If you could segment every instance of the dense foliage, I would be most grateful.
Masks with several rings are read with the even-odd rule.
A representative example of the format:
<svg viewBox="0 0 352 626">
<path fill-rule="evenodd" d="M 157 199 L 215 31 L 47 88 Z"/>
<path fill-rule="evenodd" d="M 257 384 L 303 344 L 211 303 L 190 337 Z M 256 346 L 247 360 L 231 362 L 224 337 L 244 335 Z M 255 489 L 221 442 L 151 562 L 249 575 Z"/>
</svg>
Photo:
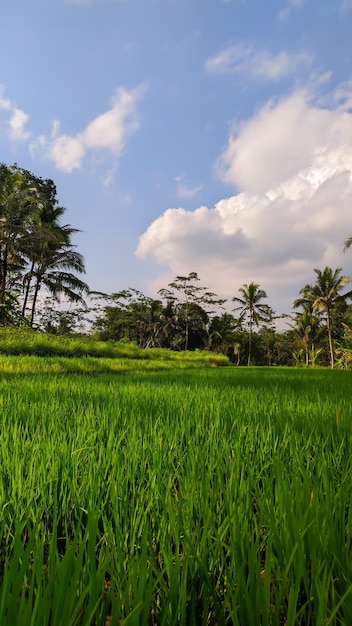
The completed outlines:
<svg viewBox="0 0 352 626">
<path fill-rule="evenodd" d="M 276 323 L 279 318 L 267 303 L 263 302 L 267 297 L 265 292 L 256 284 L 243 285 L 239 290 L 240 296 L 232 299 L 237 305 L 230 313 L 222 308 L 225 302 L 203 287 L 199 287 L 197 274 L 193 272 L 187 276 L 178 276 L 170 285 L 173 289 L 160 290 L 166 300 L 155 300 L 131 289 L 110 295 L 92 294 L 104 303 L 98 311 L 94 326 L 97 337 L 104 340 L 124 338 L 135 342 L 141 347 L 156 347 L 183 350 L 186 346 L 191 350 L 198 349 L 225 353 L 234 365 L 316 365 L 346 368 L 352 367 L 352 310 L 347 301 L 352 295 L 352 291 L 342 292 L 348 281 L 339 268 L 334 271 L 327 266 L 324 271 L 316 270 L 317 280 L 314 285 L 308 285 L 302 289 L 302 296 L 294 302 L 294 307 L 303 309 L 291 317 L 289 330 L 281 331 L 276 330 Z"/>
<path fill-rule="evenodd" d="M 83 293 L 88 292 L 88 286 L 76 275 L 85 273 L 83 257 L 76 250 L 71 241 L 72 236 L 77 230 L 68 225 L 62 225 L 60 221 L 65 211 L 63 207 L 59 206 L 53 181 L 36 177 L 30 172 L 15 165 L 10 167 L 0 163 L 0 322 L 4 325 L 26 320 L 31 326 L 33 324 L 40 291 L 44 286 L 54 299 L 64 296 L 70 301 L 81 302 Z"/>
</svg>

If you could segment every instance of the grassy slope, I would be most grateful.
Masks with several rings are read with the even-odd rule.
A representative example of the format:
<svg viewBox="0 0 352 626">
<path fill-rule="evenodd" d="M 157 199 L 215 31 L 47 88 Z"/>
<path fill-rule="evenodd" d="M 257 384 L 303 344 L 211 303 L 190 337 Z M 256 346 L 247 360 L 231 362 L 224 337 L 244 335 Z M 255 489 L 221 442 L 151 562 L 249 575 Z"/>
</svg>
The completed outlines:
<svg viewBox="0 0 352 626">
<path fill-rule="evenodd" d="M 81 357 L 86 356 L 98 358 L 126 359 L 199 363 L 203 365 L 229 365 L 229 359 L 223 355 L 218 355 L 208 352 L 178 352 L 162 349 L 149 349 L 143 350 L 133 343 L 124 341 L 114 342 L 104 342 L 88 337 L 74 337 L 57 336 L 38 332 L 28 329 L 8 328 L 0 327 L 0 354 L 15 355 L 55 356 L 72 357 Z"/>
</svg>

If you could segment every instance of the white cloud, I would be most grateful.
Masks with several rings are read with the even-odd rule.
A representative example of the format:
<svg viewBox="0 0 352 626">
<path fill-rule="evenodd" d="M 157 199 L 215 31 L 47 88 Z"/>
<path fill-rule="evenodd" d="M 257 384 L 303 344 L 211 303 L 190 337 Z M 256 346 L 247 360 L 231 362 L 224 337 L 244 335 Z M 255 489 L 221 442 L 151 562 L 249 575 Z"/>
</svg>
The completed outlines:
<svg viewBox="0 0 352 626">
<path fill-rule="evenodd" d="M 123 88 L 117 89 L 110 109 L 95 118 L 81 132 L 74 136 L 60 134 L 60 125 L 58 121 L 53 122 L 51 137 L 41 136 L 30 146 L 32 153 L 44 147 L 46 157 L 53 161 L 58 169 L 69 172 L 80 168 L 87 151 L 108 151 L 116 157 L 120 156 L 124 148 L 127 136 L 139 127 L 139 122 L 137 112 L 137 104 L 145 92 L 146 87 L 142 86 L 129 91 Z"/>
<path fill-rule="evenodd" d="M 13 141 L 24 140 L 29 139 L 30 133 L 24 129 L 30 117 L 20 109 L 14 108 L 12 115 L 8 123 L 10 127 L 10 139 Z"/>
<path fill-rule="evenodd" d="M 270 103 L 265 107 L 252 119 L 243 125 L 237 136 L 231 136 L 227 147 L 219 161 L 219 172 L 221 179 L 241 189 L 245 189 L 253 193 L 262 192 L 292 177 L 299 171 L 319 162 L 319 166 L 330 153 L 333 146 L 338 146 L 342 153 L 350 151 L 352 132 L 352 118 L 343 111 L 335 111 L 309 106 L 305 93 L 297 93 L 277 104 Z"/>
<path fill-rule="evenodd" d="M 48 157 L 52 160 L 59 169 L 69 172 L 75 169 L 80 169 L 85 153 L 84 145 L 79 137 L 72 137 L 64 135 L 61 135 L 52 142 L 47 152 Z"/>
<path fill-rule="evenodd" d="M 12 106 L 11 101 L 7 98 L 5 98 L 4 93 L 4 88 L 1 84 L 0 87 L 0 109 L 5 110 L 11 110 Z"/>
<path fill-rule="evenodd" d="M 9 119 L 7 120 L 8 132 L 10 140 L 14 142 L 28 139 L 30 133 L 25 130 L 29 117 L 24 111 L 18 108 L 14 102 L 4 96 L 4 87 L 0 84 L 0 110 L 7 111 Z"/>
<path fill-rule="evenodd" d="M 311 64 L 312 60 L 312 56 L 304 51 L 291 55 L 284 51 L 273 54 L 266 51 L 256 52 L 251 45 L 240 43 L 226 48 L 216 55 L 208 59 L 205 64 L 206 70 L 213 73 L 226 74 L 238 73 L 250 76 L 254 79 L 265 79 L 275 81 L 290 75 L 294 74 L 300 69 L 308 68 Z"/>
<path fill-rule="evenodd" d="M 79 139 L 86 148 L 103 148 L 109 150 L 115 155 L 119 155 L 124 146 L 124 140 L 127 134 L 131 133 L 138 128 L 139 124 L 136 113 L 136 103 L 143 93 L 140 89 L 129 91 L 119 88 L 113 100 L 113 105 L 111 109 L 100 115 L 91 122 L 80 135 Z"/>
<path fill-rule="evenodd" d="M 314 280 L 313 268 L 328 265 L 339 267 L 351 262 L 342 252 L 343 242 L 352 231 L 352 115 L 346 111 L 317 108 L 301 92 L 281 102 L 268 104 L 258 115 L 241 126 L 236 137 L 229 138 L 229 145 L 222 158 L 222 176 L 239 188 L 239 194 L 219 201 L 214 208 L 201 207 L 192 212 L 181 208 L 169 209 L 149 226 L 140 238 L 136 254 L 141 257 L 150 255 L 170 269 L 170 277 L 196 270 L 207 286 L 222 296 L 230 298 L 237 294 L 238 288 L 245 282 L 258 282 L 268 293 L 273 308 L 279 312 L 289 312 L 291 304 L 304 284 Z M 157 278 L 154 287 L 159 287 L 163 284 Z"/>
</svg>

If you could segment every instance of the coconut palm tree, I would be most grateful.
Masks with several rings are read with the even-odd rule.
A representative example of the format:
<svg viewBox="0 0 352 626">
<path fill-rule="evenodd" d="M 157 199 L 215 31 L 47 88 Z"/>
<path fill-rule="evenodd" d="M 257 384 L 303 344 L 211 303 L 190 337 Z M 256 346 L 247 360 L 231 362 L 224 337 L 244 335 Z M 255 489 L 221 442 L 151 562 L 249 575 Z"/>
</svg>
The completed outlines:
<svg viewBox="0 0 352 626">
<path fill-rule="evenodd" d="M 5 323 L 11 323 L 19 315 L 17 297 L 20 289 L 22 273 L 26 265 L 25 247 L 29 245 L 29 227 L 36 220 L 37 208 L 35 201 L 35 189 L 31 181 L 26 177 L 25 173 L 15 165 L 10 167 L 0 162 L 0 310 L 0 322 Z"/>
<path fill-rule="evenodd" d="M 25 262 L 24 260 L 23 249 L 26 241 L 28 244 L 28 230 L 29 226 L 35 219 L 35 215 L 37 211 L 34 199 L 35 189 L 31 186 L 24 173 L 15 166 L 8 167 L 4 164 L 0 164 L 0 289 L 3 294 L 8 290 L 9 284 L 10 274 L 15 272 L 24 266 Z"/>
<path fill-rule="evenodd" d="M 302 313 L 295 315 L 295 325 L 293 329 L 296 335 L 302 342 L 305 355 L 305 363 L 308 368 L 310 360 L 311 357 L 311 364 L 314 365 L 316 357 L 316 349 L 315 344 L 320 328 L 320 318 L 312 312 L 312 306 L 306 306 Z"/>
<path fill-rule="evenodd" d="M 75 273 L 84 274 L 85 270 L 84 260 L 81 254 L 77 252 L 71 244 L 60 244 L 55 249 L 52 245 L 49 249 L 44 250 L 41 256 L 36 258 L 35 268 L 33 269 L 31 278 L 34 278 L 34 290 L 31 308 L 30 321 L 30 325 L 33 325 L 37 301 L 41 286 L 43 286 L 55 297 L 62 295 L 72 302 L 80 302 L 84 304 L 83 294 L 88 293 L 89 289 L 87 284 L 77 277 Z"/>
<path fill-rule="evenodd" d="M 236 302 L 240 305 L 232 310 L 236 311 L 240 311 L 240 321 L 247 317 L 249 318 L 249 338 L 248 359 L 247 364 L 250 365 L 252 348 L 253 325 L 258 326 L 260 321 L 264 320 L 267 309 L 267 304 L 261 303 L 261 300 L 268 298 L 266 292 L 260 288 L 259 284 L 253 283 L 243 285 L 239 290 L 239 291 L 242 296 L 241 298 L 237 297 L 232 298 L 232 302 Z"/>
<path fill-rule="evenodd" d="M 316 283 L 313 285 L 308 284 L 299 291 L 302 296 L 293 303 L 294 308 L 301 305 L 306 311 L 309 306 L 313 313 L 319 312 L 325 315 L 327 333 L 328 337 L 330 357 L 330 365 L 333 370 L 334 366 L 335 354 L 332 327 L 332 318 L 334 309 L 338 303 L 352 297 L 352 291 L 342 294 L 339 292 L 350 282 L 349 278 L 341 274 L 342 268 L 333 269 L 326 266 L 324 270 L 314 269 L 316 276 Z"/>
<path fill-rule="evenodd" d="M 352 245 L 352 235 L 350 235 L 346 240 L 344 243 L 344 245 L 343 250 L 345 251 L 351 247 Z"/>
</svg>

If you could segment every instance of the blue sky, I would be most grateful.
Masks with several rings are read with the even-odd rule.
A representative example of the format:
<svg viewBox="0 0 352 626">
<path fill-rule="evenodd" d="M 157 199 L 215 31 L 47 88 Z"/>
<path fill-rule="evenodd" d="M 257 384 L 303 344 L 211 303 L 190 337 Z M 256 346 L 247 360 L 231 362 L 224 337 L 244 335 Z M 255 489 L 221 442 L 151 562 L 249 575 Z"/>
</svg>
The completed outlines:
<svg viewBox="0 0 352 626">
<path fill-rule="evenodd" d="M 177 275 L 196 271 L 203 284 L 223 297 L 231 299 L 243 283 L 256 282 L 267 292 L 269 304 L 279 313 L 288 312 L 301 287 L 314 280 L 313 268 L 342 267 L 346 275 L 352 275 L 352 252 L 342 254 L 343 241 L 352 233 L 352 0 L 49 0 L 3 0 L 0 30 L 0 162 L 15 163 L 57 183 L 59 203 L 67 208 L 66 221 L 82 231 L 74 240 L 86 261 L 86 279 L 92 289 L 111 293 L 131 286 L 153 297 Z"/>
</svg>

